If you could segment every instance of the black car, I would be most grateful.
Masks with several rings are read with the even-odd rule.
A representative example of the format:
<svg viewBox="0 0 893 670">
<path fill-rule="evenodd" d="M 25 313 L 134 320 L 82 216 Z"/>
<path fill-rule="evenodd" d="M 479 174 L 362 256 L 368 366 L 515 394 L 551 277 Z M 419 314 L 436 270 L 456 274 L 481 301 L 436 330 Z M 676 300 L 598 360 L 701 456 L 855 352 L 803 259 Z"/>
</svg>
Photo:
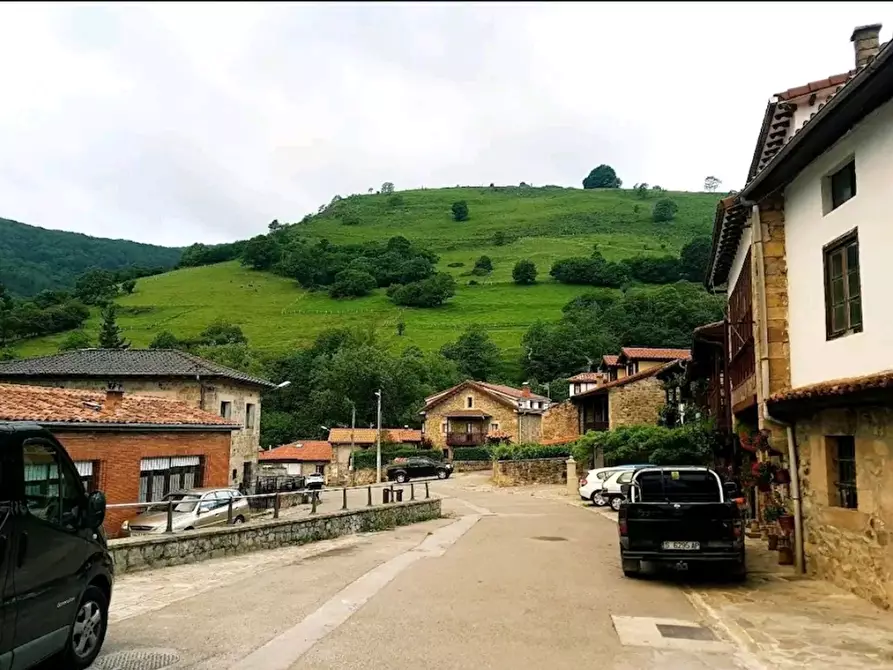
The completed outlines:
<svg viewBox="0 0 893 670">
<path fill-rule="evenodd" d="M 0 670 L 27 670 L 48 659 L 66 670 L 81 670 L 88 667 L 98 655 L 106 633 L 114 573 L 102 524 L 105 514 L 105 497 L 100 491 L 88 496 L 74 465 L 64 448 L 48 431 L 35 424 L 0 422 Z"/>
<path fill-rule="evenodd" d="M 745 579 L 746 572 L 743 520 L 737 503 L 729 498 L 737 491 L 733 482 L 724 483 L 713 469 L 696 466 L 645 467 L 636 471 L 630 483 L 622 486 L 628 501 L 621 504 L 618 514 L 618 526 L 623 574 L 629 577 L 639 575 L 643 562 L 686 570 L 691 566 L 718 565 L 734 578 Z"/>
<path fill-rule="evenodd" d="M 439 462 L 427 457 L 413 457 L 397 460 L 386 468 L 387 480 L 402 483 L 414 478 L 433 477 L 440 479 L 446 479 L 452 474 L 453 468 L 452 464 Z"/>
</svg>

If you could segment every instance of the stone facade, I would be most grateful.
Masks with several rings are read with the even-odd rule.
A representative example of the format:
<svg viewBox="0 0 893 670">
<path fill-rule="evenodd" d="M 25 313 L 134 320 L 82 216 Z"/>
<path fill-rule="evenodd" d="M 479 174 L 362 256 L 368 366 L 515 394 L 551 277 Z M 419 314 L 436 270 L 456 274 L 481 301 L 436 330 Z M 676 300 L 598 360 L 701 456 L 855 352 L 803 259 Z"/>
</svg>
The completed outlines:
<svg viewBox="0 0 893 670">
<path fill-rule="evenodd" d="M 291 545 L 297 545 L 357 533 L 378 531 L 441 517 L 441 499 L 428 499 L 346 511 L 342 511 L 290 520 L 274 520 L 160 536 L 131 538 L 111 541 L 109 547 L 117 574 L 171 566 Z"/>
<path fill-rule="evenodd" d="M 474 388 L 463 389 L 427 411 L 423 429 L 425 437 L 430 440 L 434 448 L 447 449 L 447 431 L 465 433 L 467 423 L 481 423 L 481 429 L 485 435 L 493 424 L 498 424 L 498 429 L 510 435 L 513 443 L 523 442 L 522 436 L 538 436 L 533 441 L 538 441 L 541 432 L 538 426 L 542 420 L 542 415 L 531 415 L 531 421 L 523 423 L 523 429 L 517 412 L 512 406 Z M 468 410 L 468 397 L 472 398 L 472 409 L 482 411 L 492 417 L 488 419 L 471 419 L 457 418 L 447 419 L 446 415 L 458 411 Z"/>
<path fill-rule="evenodd" d="M 454 472 L 466 472 L 491 470 L 493 466 L 491 460 L 465 461 L 458 461 L 454 460 L 452 463 Z"/>
<path fill-rule="evenodd" d="M 533 484 L 565 484 L 567 476 L 567 458 L 560 458 L 507 461 L 494 461 L 492 467 L 492 481 L 497 486 L 506 487 Z"/>
<path fill-rule="evenodd" d="M 104 391 L 109 382 L 120 383 L 127 394 L 135 394 L 174 399 L 215 414 L 221 414 L 221 403 L 230 402 L 232 422 L 242 425 L 242 429 L 232 433 L 228 483 L 235 486 L 242 482 L 246 473 L 246 463 L 250 463 L 250 478 L 256 473 L 257 456 L 259 449 L 261 400 L 259 387 L 217 379 L 202 381 L 178 378 L 161 379 L 133 378 L 116 378 L 102 379 L 36 378 L 27 382 L 32 385 Z M 247 407 L 250 403 L 254 405 L 253 426 L 247 427 Z M 18 383 L 18 379 L 9 379 L 9 383 Z"/>
<path fill-rule="evenodd" d="M 547 442 L 567 438 L 573 438 L 579 436 L 579 417 L 577 407 L 569 400 L 550 407 L 543 415 L 541 437 L 542 441 Z"/>
<path fill-rule="evenodd" d="M 666 402 L 666 395 L 661 382 L 656 376 L 652 376 L 608 390 L 608 407 L 609 429 L 642 424 L 657 425 L 660 410 Z"/>
<path fill-rule="evenodd" d="M 886 407 L 861 407 L 857 409 L 827 409 L 796 421 L 796 436 L 800 462 L 801 489 L 805 536 L 804 547 L 809 571 L 886 609 L 893 605 L 893 551 L 891 547 L 893 528 L 893 409 Z M 835 484 L 836 472 L 833 463 L 835 453 L 834 436 L 854 436 L 858 508 L 850 509 L 839 506 Z"/>
</svg>

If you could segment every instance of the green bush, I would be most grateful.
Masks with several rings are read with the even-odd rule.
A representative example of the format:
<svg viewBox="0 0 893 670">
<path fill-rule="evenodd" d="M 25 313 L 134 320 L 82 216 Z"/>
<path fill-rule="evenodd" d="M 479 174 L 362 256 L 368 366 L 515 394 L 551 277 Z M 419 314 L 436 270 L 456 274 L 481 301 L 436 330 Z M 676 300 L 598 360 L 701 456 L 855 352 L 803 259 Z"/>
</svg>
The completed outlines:
<svg viewBox="0 0 893 670">
<path fill-rule="evenodd" d="M 494 460 L 504 461 L 513 460 L 528 460 L 567 457 L 571 455 L 572 445 L 567 445 L 547 446 L 536 444 L 520 444 L 516 445 L 500 445 L 492 448 L 492 455 Z"/>
<path fill-rule="evenodd" d="M 422 449 L 402 447 L 398 448 L 382 445 L 382 467 L 384 467 L 392 462 L 395 458 L 426 457 L 431 458 L 438 461 L 443 460 L 443 452 L 438 449 Z M 352 456 L 353 464 L 355 469 L 376 468 L 376 451 L 374 447 L 370 447 L 369 449 L 359 450 L 352 451 Z"/>
<path fill-rule="evenodd" d="M 453 450 L 453 461 L 490 461 L 492 457 L 490 449 L 483 447 L 467 447 L 465 448 L 457 448 Z"/>
<path fill-rule="evenodd" d="M 626 427 L 604 432 L 589 432 L 573 445 L 574 458 L 580 463 L 592 465 L 594 454 L 598 448 L 603 451 L 605 464 L 609 466 L 634 463 L 650 463 L 656 465 L 711 465 L 713 460 L 716 433 L 709 424 L 699 423 L 675 428 L 646 425 Z"/>
</svg>

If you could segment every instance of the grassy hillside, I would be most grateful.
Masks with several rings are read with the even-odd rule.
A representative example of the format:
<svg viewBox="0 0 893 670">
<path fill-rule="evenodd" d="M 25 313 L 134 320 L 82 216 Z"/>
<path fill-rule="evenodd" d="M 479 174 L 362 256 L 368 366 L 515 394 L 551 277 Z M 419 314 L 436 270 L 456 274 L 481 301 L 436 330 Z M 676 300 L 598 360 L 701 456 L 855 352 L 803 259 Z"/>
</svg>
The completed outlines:
<svg viewBox="0 0 893 670">
<path fill-rule="evenodd" d="M 176 249 L 137 243 L 129 241 L 97 238 L 77 233 L 45 229 L 6 219 L 0 218 L 0 281 L 10 292 L 22 296 L 33 295 L 44 289 L 71 288 L 76 277 L 92 266 L 96 266 L 111 270 L 137 265 L 148 267 L 173 267 L 179 261 L 180 251 Z"/>
<path fill-rule="evenodd" d="M 139 280 L 135 294 L 121 298 L 119 323 L 134 346 L 146 346 L 158 331 L 169 330 L 179 337 L 195 336 L 216 317 L 240 324 L 253 347 L 278 352 L 310 342 L 322 329 L 357 324 L 376 327 L 397 344 L 415 344 L 429 350 L 452 340 L 469 324 L 482 323 L 510 357 L 516 357 L 522 334 L 536 319 L 558 319 L 563 305 L 588 287 L 561 285 L 547 275 L 553 260 L 574 255 L 589 256 L 595 243 L 607 259 L 615 260 L 639 254 L 674 254 L 694 236 L 709 234 L 715 194 L 667 193 L 680 207 L 673 223 L 652 223 L 651 210 L 658 195 L 642 200 L 629 190 L 583 191 L 576 188 L 457 188 L 398 192 L 395 196 L 377 195 L 357 196 L 343 201 L 322 215 L 289 227 L 289 234 L 344 243 L 384 239 L 399 234 L 425 245 L 440 255 L 439 270 L 453 273 L 459 284 L 456 296 L 440 309 L 399 309 L 379 290 L 372 296 L 350 300 L 332 300 L 323 292 L 307 292 L 286 278 L 241 268 L 237 262 L 181 270 Z M 512 284 L 511 271 L 515 261 L 524 258 L 532 259 L 540 270 L 537 285 L 524 287 Z M 56 351 L 63 335 L 24 342 L 16 348 L 20 356 Z M 492 257 L 494 272 L 485 278 L 467 275 L 481 254 Z M 450 217 L 450 205 L 464 199 L 470 208 L 470 220 L 458 224 Z M 497 231 L 512 240 L 499 247 L 492 242 Z M 396 337 L 396 323 L 401 317 L 407 326 L 404 337 Z M 98 330 L 98 316 L 94 314 L 86 328 L 92 335 Z M 462 267 L 447 267 L 452 263 L 464 263 Z"/>
</svg>

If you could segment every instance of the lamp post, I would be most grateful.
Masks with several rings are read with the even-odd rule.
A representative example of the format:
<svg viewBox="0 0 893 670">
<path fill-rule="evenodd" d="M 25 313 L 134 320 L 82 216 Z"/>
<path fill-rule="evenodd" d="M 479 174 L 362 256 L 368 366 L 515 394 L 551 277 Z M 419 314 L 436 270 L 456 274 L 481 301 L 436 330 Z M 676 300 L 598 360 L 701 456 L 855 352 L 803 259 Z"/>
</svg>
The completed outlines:
<svg viewBox="0 0 893 670">
<path fill-rule="evenodd" d="M 381 407 L 382 393 L 380 389 L 374 393 L 377 397 L 377 423 L 376 446 L 376 482 L 381 483 L 381 470 L 382 466 L 381 457 Z"/>
</svg>

